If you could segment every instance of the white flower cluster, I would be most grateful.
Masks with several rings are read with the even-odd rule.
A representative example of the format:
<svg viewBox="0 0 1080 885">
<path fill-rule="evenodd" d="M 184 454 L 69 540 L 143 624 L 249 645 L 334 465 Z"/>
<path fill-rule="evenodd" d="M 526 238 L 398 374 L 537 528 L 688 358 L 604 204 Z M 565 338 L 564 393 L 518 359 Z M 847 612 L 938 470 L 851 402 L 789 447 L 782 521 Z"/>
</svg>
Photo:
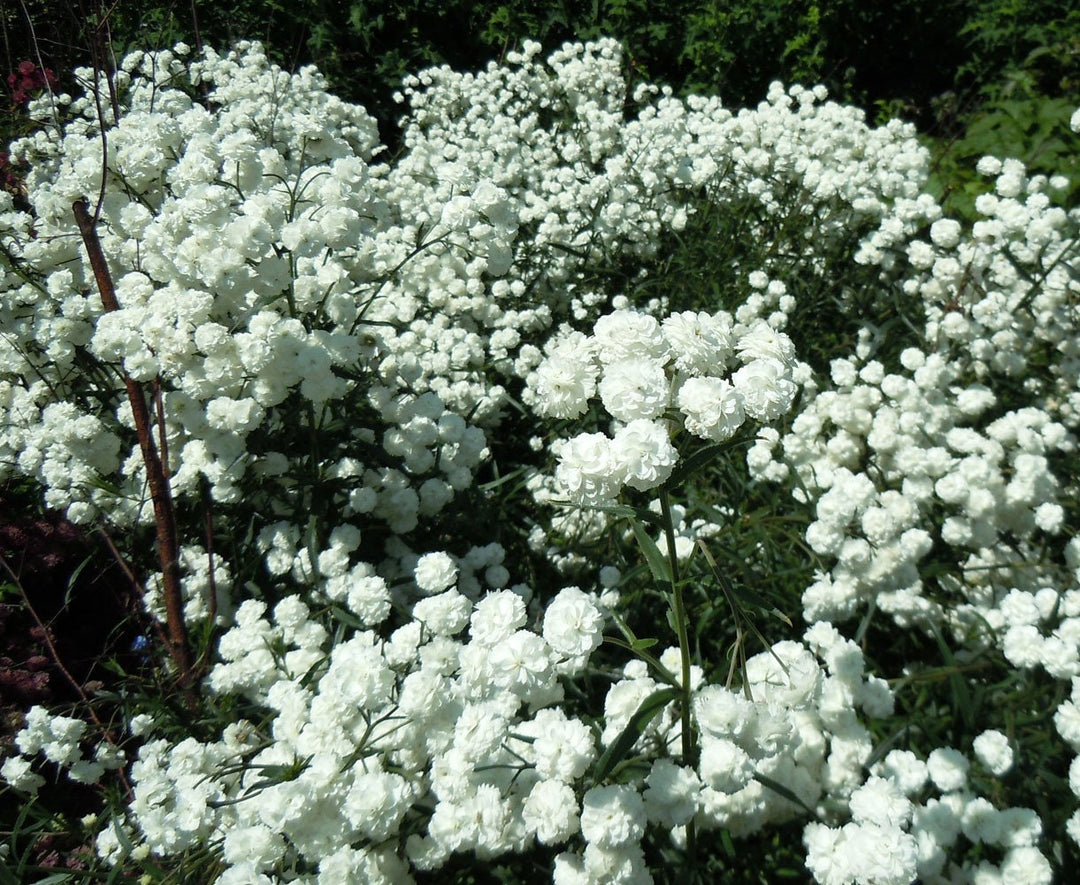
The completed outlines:
<svg viewBox="0 0 1080 885">
<path fill-rule="evenodd" d="M 811 384 L 787 435 L 761 434 L 748 459 L 752 474 L 773 482 L 792 481 L 796 498 L 813 505 L 815 518 L 806 532 L 807 544 L 830 565 L 803 595 L 804 618 L 842 622 L 870 607 L 905 627 L 948 629 L 964 655 L 993 644 L 1018 671 L 1039 667 L 1057 679 L 1074 680 L 1080 670 L 1078 544 L 1067 540 L 1067 503 L 1076 490 L 1068 466 L 1076 451 L 1078 291 L 1075 254 L 1080 216 L 1052 204 L 1055 186 L 1042 177 L 1028 178 L 1021 164 L 985 158 L 978 166 L 982 174 L 996 177 L 993 192 L 977 199 L 979 218 L 968 231 L 929 204 L 922 206 L 925 240 L 908 234 L 886 246 L 872 238 L 865 243 L 858 260 L 880 263 L 891 280 L 925 312 L 921 346 L 904 349 L 891 370 L 873 354 L 890 343 L 864 329 L 855 355 L 832 362 L 830 383 Z M 961 830 L 970 840 L 1007 849 L 1000 868 L 988 862 L 962 873 L 976 880 L 1050 881 L 1050 866 L 1034 845 L 1043 824 L 1027 809 L 998 810 L 965 787 L 966 793 L 942 795 L 941 805 L 908 808 L 888 834 L 851 799 L 851 822 L 836 830 L 814 824 L 807 830 L 808 862 L 819 882 L 906 881 L 952 881 L 945 855 Z M 1001 733 L 988 730 L 975 742 L 975 755 L 994 776 L 1010 769 L 1013 754 Z M 955 560 L 955 570 L 927 577 L 920 564 L 934 548 L 936 561 Z M 1072 700 L 1058 708 L 1058 729 L 1074 749 L 1072 722 Z M 1009 814 L 1030 821 L 1014 840 Z M 912 217 L 881 230 L 909 230 Z M 907 267 L 893 254 L 902 245 Z M 961 788 L 938 783 L 943 792 Z M 910 798 L 919 792 L 898 786 Z"/>
<path fill-rule="evenodd" d="M 1076 285 L 1070 257 L 1075 249 L 1077 216 L 1052 205 L 1046 178 L 1027 178 L 1021 165 L 985 159 L 979 171 L 997 175 L 996 190 L 976 202 L 983 217 L 966 233 L 955 220 L 938 218 L 929 228 L 929 242 L 913 239 L 906 248 L 910 271 L 900 285 L 925 306 L 925 349 L 905 349 L 895 372 L 869 357 L 872 343 L 865 341 L 858 356 L 833 362 L 831 385 L 812 399 L 795 419 L 788 437 L 760 439 L 750 465 L 759 475 L 780 478 L 792 467 L 815 504 L 817 516 L 806 537 L 819 554 L 836 558 L 836 566 L 807 591 L 804 601 L 807 617 L 843 619 L 870 597 L 904 623 L 947 616 L 923 594 L 917 564 L 937 540 L 966 553 L 968 574 L 956 588 L 963 603 L 948 613 L 958 631 L 989 615 L 991 627 L 1004 623 L 992 610 L 1015 585 L 1016 576 L 984 567 L 1008 559 L 996 553 L 1002 540 L 1031 552 L 1063 531 L 1062 483 L 1052 467 L 1055 458 L 1075 452 L 1077 335 Z M 1007 409 L 1009 378 L 1024 374 L 1025 407 Z M 1048 586 L 1063 576 L 1053 569 L 1042 577 Z M 940 525 L 936 538 L 925 530 Z"/>
<path fill-rule="evenodd" d="M 267 731 L 245 722 L 228 728 L 219 742 L 170 747 L 160 740 L 144 745 L 132 770 L 136 794 L 131 810 L 132 835 L 155 853 L 168 854 L 206 840 L 221 843 L 227 868 L 219 882 L 248 882 L 301 860 L 319 868 L 318 881 L 407 881 L 408 864 L 430 870 L 458 850 L 496 854 L 520 849 L 540 831 L 547 842 L 562 842 L 578 829 L 576 801 L 567 784 L 581 778 L 597 753 L 589 727 L 549 706 L 561 698 L 553 675 L 578 673 L 600 641 L 603 618 L 588 595 L 566 587 L 548 606 L 540 633 L 526 629 L 525 601 L 513 591 L 495 591 L 475 604 L 459 592 L 444 553 L 433 553 L 419 559 L 416 579 L 434 593 L 415 606 L 414 618 L 383 641 L 367 629 L 336 642 L 299 597 L 286 597 L 269 615 L 263 602 L 244 601 L 218 649 L 223 661 L 210 673 L 209 684 L 217 694 L 241 693 L 272 713 Z M 566 818 L 562 827 L 546 812 L 554 807 Z"/>
<path fill-rule="evenodd" d="M 157 392 L 173 496 L 188 506 L 209 490 L 218 523 L 244 525 L 275 604 L 238 596 L 255 563 L 225 562 L 190 542 L 180 550 L 187 619 L 227 622 L 205 690 L 252 713 L 208 741 L 163 739 L 143 716 L 128 730 L 145 741 L 131 770 L 135 799 L 98 840 L 100 855 L 118 862 L 129 848 L 163 857 L 206 845 L 222 859 L 221 883 L 405 881 L 466 851 L 482 858 L 556 845 L 555 882 L 647 882 L 642 840 L 661 829 L 681 839 L 689 822 L 745 836 L 815 809 L 804 840 L 818 882 L 1049 881 L 1035 812 L 994 807 L 969 784 L 967 755 L 940 747 L 923 760 L 895 750 L 865 773 L 874 745 L 864 720 L 891 716 L 893 693 L 834 626 L 869 608 L 905 627 L 940 628 L 969 652 L 993 645 L 1019 670 L 1039 667 L 1074 686 L 1055 716 L 1059 735 L 1080 753 L 1080 543 L 1067 541 L 1071 488 L 1062 468 L 1080 422 L 1077 214 L 1053 206 L 1054 182 L 1028 177 L 1015 162 L 980 164 L 997 181 L 968 232 L 923 193 L 928 160 L 907 126 L 867 127 L 861 112 L 825 102 L 822 90 L 772 88 L 761 106 L 733 113 L 714 100 L 639 86 L 629 120 L 618 43 L 604 40 L 541 57 L 535 42 L 475 75 L 432 69 L 406 81 L 405 152 L 380 165 L 375 122 L 361 109 L 331 98 L 314 69 L 285 74 L 254 44 L 188 61 L 187 50 L 128 56 L 115 78 L 119 115 L 89 94 L 59 99 L 68 117 L 15 144 L 12 153 L 30 163 L 28 214 L 0 191 L 0 475 L 32 477 L 72 520 L 134 526 L 153 519 L 121 374 Z M 563 683 L 586 673 L 620 582 L 617 571 L 550 548 L 545 527 L 532 528 L 531 549 L 562 566 L 590 566 L 606 588 L 601 597 L 570 586 L 530 611 L 531 588 L 512 581 L 499 544 L 417 553 L 417 545 L 495 451 L 510 389 L 551 426 L 534 430 L 533 454 L 567 422 L 604 409 L 609 430 L 555 441 L 556 475 L 542 476 L 510 445 L 499 470 L 522 467 L 535 500 L 605 506 L 625 488 L 649 492 L 670 478 L 683 442 L 723 444 L 748 420 L 773 425 L 805 394 L 789 432 L 764 426 L 748 458 L 753 476 L 790 485 L 815 512 L 806 542 L 826 565 L 804 596 L 804 642 L 782 642 L 747 662 L 745 694 L 708 684 L 695 668 L 691 690 L 701 759 L 680 765 L 682 719 L 668 703 L 635 742 L 643 767 L 618 783 L 594 782 L 595 764 L 662 684 L 641 660 L 625 664 L 606 693 L 602 715 L 567 702 Z M 732 269 L 753 290 L 744 304 L 686 312 L 668 295 L 640 310 L 598 280 L 613 259 L 648 258 L 703 207 L 745 219 L 741 237 L 771 237 L 770 222 L 796 232 L 761 266 Z M 918 303 L 919 343 L 902 350 L 865 328 L 853 356 L 835 359 L 829 381 L 812 378 L 784 331 L 801 308 L 788 284 L 824 272 L 824 252 L 861 238 L 857 261 L 881 269 L 881 303 Z M 83 757 L 84 723 L 34 708 L 0 774 L 19 791 L 39 789 L 38 757 L 89 783 L 124 760 L 107 748 Z M 121 309 L 104 311 L 71 212 L 72 201 L 97 195 L 104 170 L 106 188 L 96 223 Z M 1010 771 L 1014 750 L 1004 732 L 984 730 L 970 752 L 992 778 Z M 605 514 L 576 508 L 551 519 L 551 534 L 588 541 L 603 535 Z M 675 507 L 678 556 L 719 528 Z M 987 858 L 959 870 L 947 866 L 961 834 Z M 924 576 L 920 564 L 933 548 L 956 558 L 954 572 Z M 676 673 L 679 651 L 669 648 L 659 662 Z M 1080 797 L 1080 763 L 1068 783 Z"/>
<path fill-rule="evenodd" d="M 25 725 L 16 735 L 15 744 L 20 754 L 7 757 L 0 769 L 0 776 L 15 789 L 35 795 L 46 780 L 33 769 L 33 760 L 40 755 L 63 769 L 71 781 L 84 784 L 96 784 L 105 772 L 123 767 L 126 762 L 125 753 L 113 744 L 105 741 L 97 742 L 91 759 L 85 756 L 82 742 L 87 730 L 87 723 L 81 719 L 53 714 L 44 707 L 34 706 L 27 712 Z"/>
<path fill-rule="evenodd" d="M 46 128 L 12 147 L 32 168 L 28 181 L 33 217 L 0 204 L 0 240 L 11 260 L 3 269 L 0 405 L 6 430 L 0 441 L 0 468 L 32 475 L 46 487 L 49 502 L 84 522 L 105 511 L 115 522 L 150 519 L 141 460 L 124 428 L 131 421 L 126 402 L 102 391 L 86 400 L 69 387 L 74 366 L 86 359 L 122 366 L 134 379 L 161 380 L 174 495 L 193 494 L 205 477 L 217 501 L 236 503 L 247 475 L 262 479 L 263 513 L 296 507 L 277 439 L 300 422 L 322 437 L 321 468 L 336 483 L 341 504 L 353 513 L 373 513 L 401 532 L 442 506 L 469 482 L 487 450 L 472 426 L 441 422 L 456 415 L 480 425 L 496 421 L 505 392 L 485 368 L 522 376 L 540 361 L 539 336 L 563 315 L 586 319 L 606 296 L 580 291 L 574 281 L 594 259 L 621 251 L 648 254 L 665 228 L 680 228 L 702 188 L 718 206 L 753 200 L 778 213 L 785 194 L 802 193 L 829 231 L 871 224 L 918 190 L 926 155 L 903 126 L 870 131 L 854 110 L 821 103 L 821 93 L 774 88 L 762 106 L 733 115 L 712 99 L 680 103 L 666 94 L 627 122 L 619 47 L 613 40 L 564 48 L 542 62 L 537 43 L 474 76 L 430 70 L 407 83 L 406 152 L 392 167 L 375 166 L 376 127 L 364 112 L 328 96 L 312 68 L 291 76 L 270 64 L 257 44 L 187 63 L 184 50 L 130 56 L 117 76 L 121 119 L 109 123 L 108 185 L 97 226 L 116 281 L 120 310 L 104 316 L 74 228 L 70 203 L 97 191 L 102 170 L 93 97 L 61 97 L 72 119 L 63 132 Z M 724 392 L 700 380 L 698 425 L 715 428 L 732 419 Z M 739 316 L 746 322 L 785 299 L 776 280 Z M 775 389 L 777 379 L 760 363 L 753 382 L 762 393 Z M 675 355 L 693 372 L 694 347 L 685 332 Z M 364 414 L 341 431 L 339 413 Z M 99 479 L 125 491 L 110 497 Z M 428 391 L 439 399 L 413 406 Z"/>
<path fill-rule="evenodd" d="M 906 248 L 913 272 L 904 282 L 905 291 L 920 294 L 926 313 L 925 340 L 963 356 L 967 368 L 979 380 L 997 374 L 1025 379 L 1026 392 L 1072 428 L 1080 425 L 1080 396 L 1076 370 L 1080 353 L 1077 341 L 1076 280 L 1071 272 L 1076 250 L 1076 215 L 1053 203 L 1054 186 L 1043 176 L 1028 177 L 1021 162 L 984 157 L 977 168 L 984 176 L 995 176 L 994 191 L 978 197 L 975 207 L 980 216 L 966 235 L 955 220 L 940 219 L 929 228 L 929 241 L 913 239 Z"/>
<path fill-rule="evenodd" d="M 320 461 L 344 513 L 372 513 L 400 533 L 438 511 L 466 486 L 488 453 L 484 433 L 447 407 L 437 392 L 416 391 L 417 369 L 402 364 L 378 330 L 410 322 L 417 310 L 380 288 L 415 243 L 389 216 L 381 179 L 386 169 L 370 165 L 377 148 L 377 127 L 362 110 L 329 97 L 313 69 L 290 75 L 270 64 L 258 46 L 242 44 L 234 54 L 185 64 L 169 53 L 128 58 L 118 76 L 124 112 L 108 133 L 108 187 L 97 224 L 121 309 L 105 313 L 84 256 L 80 261 L 71 203 L 98 190 L 102 163 L 93 102 L 86 98 L 71 102 L 72 120 L 63 132 L 42 130 L 12 149 L 34 165 L 28 179 L 33 217 L 0 206 L 0 236 L 7 254 L 1 308 L 6 334 L 0 347 L 1 469 L 34 477 L 45 486 L 47 502 L 83 522 L 103 512 L 119 523 L 152 518 L 141 490 L 146 479 L 122 386 L 104 383 L 113 365 L 137 381 L 160 383 L 173 496 L 195 494 L 205 480 L 218 503 L 239 503 L 249 474 L 259 476 L 261 499 L 247 501 L 263 513 L 288 512 L 297 504 L 284 438 L 304 427 L 321 437 Z M 452 351 L 440 374 L 448 380 L 474 357 L 457 355 L 462 330 L 435 322 L 438 348 Z M 90 396 L 73 385 L 73 373 L 88 360 L 99 367 Z M 331 428 L 342 412 L 367 416 L 335 432 Z M 189 94 L 198 83 L 206 87 L 210 111 Z"/>
<path fill-rule="evenodd" d="M 816 821 L 807 825 L 803 838 L 808 850 L 807 865 L 820 885 L 845 885 L 849 883 L 881 883 L 901 885 L 914 881 L 933 882 L 1025 882 L 1047 885 L 1053 881 L 1051 865 L 1036 844 L 1042 834 L 1042 823 L 1034 810 L 1020 807 L 1000 808 L 972 792 L 968 784 L 969 760 L 951 747 L 935 749 L 924 762 L 908 751 L 892 751 L 874 767 L 876 772 L 849 796 L 850 821 L 836 828 Z M 962 837 L 986 853 L 1001 857 L 1000 864 L 987 860 L 961 866 L 948 864 L 948 852 Z"/>
<path fill-rule="evenodd" d="M 592 337 L 573 332 L 554 338 L 538 368 L 529 377 L 523 399 L 544 417 L 571 418 L 582 416 L 595 395 L 619 425 L 613 438 L 601 433 L 584 433 L 551 447 L 560 460 L 555 475 L 560 487 L 574 505 L 598 506 L 614 500 L 624 486 L 646 491 L 660 486 L 670 475 L 679 455 L 672 441 L 671 413 L 677 413 L 691 435 L 717 443 L 731 438 L 747 418 L 762 422 L 775 421 L 791 407 L 797 388 L 792 378 L 795 350 L 789 338 L 760 319 L 748 327 L 736 325 L 728 313 L 683 312 L 670 315 L 661 322 L 648 313 L 618 309 L 597 319 Z M 742 364 L 727 377 L 733 359 Z"/>
<path fill-rule="evenodd" d="M 473 603 L 457 589 L 454 563 L 441 550 L 418 558 L 415 578 L 430 594 L 414 607 L 414 617 L 383 640 L 367 628 L 335 640 L 300 597 L 288 596 L 269 611 L 263 602 L 245 601 L 236 611 L 235 626 L 222 637 L 209 684 L 215 695 L 241 694 L 267 713 L 264 726 L 246 720 L 229 725 L 215 742 L 149 740 L 130 771 L 135 792 L 126 820 L 103 832 L 98 850 L 117 863 L 129 848 L 163 857 L 203 843 L 219 846 L 225 866 L 218 883 L 264 882 L 281 870 L 308 864 L 319 872 L 298 882 L 410 882 L 409 869 L 434 870 L 459 851 L 489 858 L 537 843 L 567 847 L 556 859 L 554 881 L 648 881 L 641 842 L 650 826 L 680 829 L 690 821 L 744 835 L 803 813 L 799 806 L 765 784 L 771 781 L 813 807 L 824 784 L 856 784 L 873 745 L 855 710 L 876 718 L 892 709 L 886 685 L 865 674 L 859 647 L 820 625 L 807 634 L 807 645 L 785 641 L 749 660 L 744 693 L 702 684 L 700 670 L 694 674 L 694 715 L 701 732 L 700 763 L 694 770 L 680 765 L 668 755 L 679 745 L 679 719 L 671 704 L 645 729 L 635 749 L 651 762 L 645 774 L 622 785 L 588 785 L 600 749 L 593 728 L 559 708 L 563 694 L 554 676 L 580 675 L 600 643 L 604 619 L 593 596 L 567 586 L 546 607 L 539 630 L 529 629 L 523 596 L 510 590 L 492 591 Z M 599 739 L 613 742 L 645 699 L 660 688 L 642 662 L 633 662 L 607 692 Z M 671 667 L 679 653 L 671 648 L 660 660 Z"/>
<path fill-rule="evenodd" d="M 642 84 L 633 95 L 640 108 L 636 118 L 625 117 L 626 85 L 618 43 L 604 40 L 584 45 L 566 45 L 542 61 L 535 41 L 478 73 L 457 73 L 444 66 L 406 79 L 405 153 L 388 173 L 387 203 L 413 222 L 400 239 L 410 242 L 469 233 L 469 267 L 500 277 L 485 287 L 455 271 L 465 259 L 434 248 L 404 266 L 393 284 L 397 304 L 431 303 L 487 343 L 486 359 L 501 372 L 523 377 L 541 358 L 537 336 L 568 316 L 579 322 L 593 320 L 610 295 L 596 290 L 587 271 L 598 261 L 627 253 L 639 258 L 654 255 L 665 231 L 683 229 L 702 192 L 717 210 L 746 216 L 745 237 L 757 237 L 768 219 L 797 209 L 813 217 L 816 244 L 821 246 L 905 214 L 921 220 L 926 210 L 919 198 L 929 160 L 910 127 L 896 122 L 877 130 L 867 127 L 861 110 L 824 102 L 825 91 L 773 85 L 761 106 L 733 113 L 714 98 L 675 99 L 669 91 Z M 737 314 L 743 324 L 765 315 L 779 329 L 792 300 L 781 281 L 757 270 L 766 280 Z M 439 351 L 425 326 L 401 341 L 398 358 L 421 366 L 417 383 L 425 384 L 427 354 Z M 815 256 L 799 241 L 800 269 L 815 270 Z M 689 355 L 695 347 L 685 338 L 675 348 Z M 491 230 L 498 231 L 499 246 L 491 244 Z"/>
<path fill-rule="evenodd" d="M 838 360 L 832 364 L 832 387 L 819 393 L 793 420 L 790 433 L 782 439 L 761 437 L 750 457 L 751 468 L 763 476 L 775 458 L 783 475 L 791 468 L 815 506 L 816 520 L 807 528 L 807 542 L 820 555 L 835 558 L 835 566 L 804 593 L 804 613 L 808 620 L 844 620 L 870 599 L 903 624 L 950 618 L 960 632 L 997 600 L 986 596 L 991 575 L 974 571 L 979 564 L 1000 561 L 993 548 L 1005 536 L 1027 546 L 1061 532 L 1063 511 L 1058 499 L 1059 482 L 1050 467 L 1053 454 L 1073 452 L 1075 443 L 1067 428 L 1036 407 L 994 414 L 998 397 L 985 384 L 965 380 L 962 364 L 912 348 L 901 354 L 902 371 L 889 373 L 879 361 Z M 918 565 L 937 539 L 955 548 L 973 571 L 971 579 L 956 587 L 958 605 L 946 612 L 924 593 Z M 937 538 L 926 528 L 938 524 Z"/>
</svg>

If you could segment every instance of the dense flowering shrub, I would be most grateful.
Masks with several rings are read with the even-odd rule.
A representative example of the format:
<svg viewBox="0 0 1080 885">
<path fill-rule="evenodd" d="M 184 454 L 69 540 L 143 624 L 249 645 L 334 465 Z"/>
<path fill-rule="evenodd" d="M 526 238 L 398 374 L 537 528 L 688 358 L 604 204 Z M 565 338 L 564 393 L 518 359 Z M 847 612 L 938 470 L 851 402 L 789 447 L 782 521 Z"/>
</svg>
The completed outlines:
<svg viewBox="0 0 1080 885">
<path fill-rule="evenodd" d="M 1018 756 L 1003 722 L 982 729 L 970 746 L 894 750 L 879 737 L 895 710 L 894 673 L 873 673 L 858 640 L 874 612 L 974 656 L 994 650 L 1021 672 L 1040 668 L 1071 687 L 1054 720 L 1067 746 L 1080 752 L 1080 546 L 1066 538 L 1075 520 L 1075 433 L 1080 417 L 1075 213 L 1053 206 L 1056 183 L 986 159 L 981 170 L 998 178 L 971 231 L 946 218 L 924 190 L 928 159 L 905 125 L 868 129 L 859 112 L 826 102 L 823 91 L 775 86 L 760 107 L 738 112 L 643 85 L 628 100 L 617 43 L 566 46 L 543 60 L 535 43 L 474 75 L 433 69 L 405 81 L 404 153 L 384 159 L 370 116 L 328 95 L 316 71 L 282 72 L 253 43 L 193 60 L 188 49 L 131 56 L 82 96 L 57 96 L 67 118 L 11 146 L 28 172 L 29 213 L 0 193 L 0 476 L 30 477 L 75 523 L 104 523 L 140 536 L 154 518 L 124 378 L 148 390 L 179 513 L 211 513 L 217 553 L 196 529 L 183 537 L 179 558 L 186 620 L 211 636 L 203 692 L 220 713 L 212 726 L 180 735 L 175 721 L 136 708 L 119 743 L 97 742 L 83 720 L 33 707 L 1 774 L 19 792 L 40 791 L 45 761 L 90 784 L 125 765 L 133 790 L 97 833 L 97 854 L 110 865 L 200 856 L 217 883 L 404 881 L 469 854 L 479 861 L 542 850 L 557 883 L 649 881 L 657 845 L 693 852 L 697 835 L 712 828 L 742 839 L 802 818 L 807 867 L 821 884 L 1051 880 L 1043 820 L 993 792 Z M 803 595 L 804 626 L 744 661 L 737 684 L 722 679 L 724 661 L 691 660 L 680 572 L 720 531 L 726 501 L 708 500 L 707 520 L 670 497 L 746 442 L 748 474 L 814 512 L 804 539 L 820 570 Z M 745 240 L 767 244 L 749 266 L 735 263 L 723 303 L 693 304 L 677 290 L 641 298 L 639 284 L 675 238 L 709 212 L 738 219 Z M 656 654 L 629 632 L 622 561 L 591 559 L 587 549 L 613 534 L 636 539 L 671 602 L 673 627 Z M 837 282 L 838 314 L 869 311 L 856 340 L 822 374 L 806 340 L 809 281 L 829 283 L 839 261 L 865 274 L 870 294 Z M 511 556 L 511 532 L 465 530 L 506 476 L 517 476 L 533 507 Z M 101 194 L 94 215 L 120 309 L 103 309 L 70 207 Z M 148 575 L 145 602 L 160 617 L 164 575 Z M 870 317 L 899 317 L 888 335 Z M 1067 833 L 1080 842 L 1080 812 Z"/>
</svg>

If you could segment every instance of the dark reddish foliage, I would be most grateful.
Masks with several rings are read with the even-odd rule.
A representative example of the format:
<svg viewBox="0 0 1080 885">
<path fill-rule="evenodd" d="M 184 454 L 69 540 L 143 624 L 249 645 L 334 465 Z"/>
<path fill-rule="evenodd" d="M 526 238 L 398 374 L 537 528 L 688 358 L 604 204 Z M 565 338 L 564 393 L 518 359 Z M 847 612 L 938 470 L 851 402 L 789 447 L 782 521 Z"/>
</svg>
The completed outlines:
<svg viewBox="0 0 1080 885">
<path fill-rule="evenodd" d="M 96 663 L 105 656 L 124 657 L 137 630 L 131 623 L 132 591 L 117 566 L 100 550 L 96 550 L 79 528 L 55 513 L 39 518 L 19 517 L 20 502 L 0 494 L 0 555 L 17 576 L 44 628 L 37 623 L 17 592 L 8 593 L 0 604 L 0 706 L 5 727 L 0 727 L 0 739 L 19 727 L 22 711 L 34 704 L 54 704 L 77 700 L 76 692 L 57 666 L 49 646 L 53 645 L 71 676 L 84 686 L 91 681 L 108 677 Z M 6 572 L 0 574 L 0 584 L 11 584 Z"/>
<path fill-rule="evenodd" d="M 56 83 L 56 78 L 52 70 L 48 68 L 39 68 L 33 61 L 25 60 L 20 62 L 15 72 L 8 75 L 7 82 L 12 95 L 13 102 L 17 105 L 27 102 L 40 90 L 46 87 L 52 88 Z"/>
</svg>

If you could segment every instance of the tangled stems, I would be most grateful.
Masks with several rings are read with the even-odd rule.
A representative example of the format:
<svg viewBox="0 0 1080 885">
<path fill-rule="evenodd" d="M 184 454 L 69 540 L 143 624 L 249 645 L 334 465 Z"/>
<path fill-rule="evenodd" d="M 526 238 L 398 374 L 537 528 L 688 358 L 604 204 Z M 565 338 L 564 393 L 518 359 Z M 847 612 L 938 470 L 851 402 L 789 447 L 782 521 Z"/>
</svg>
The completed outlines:
<svg viewBox="0 0 1080 885">
<path fill-rule="evenodd" d="M 183 600 L 180 579 L 176 523 L 169 483 L 160 457 L 155 446 L 151 429 L 151 421 L 144 394 L 139 384 L 125 371 L 124 379 L 146 470 L 154 509 L 158 551 L 163 577 L 168 647 L 177 669 L 179 681 L 188 708 L 194 708 L 197 703 L 195 670 L 183 612 Z M 86 201 L 82 198 L 73 204 L 72 209 L 89 257 L 105 310 L 118 311 L 119 307 L 110 273 Z"/>
</svg>

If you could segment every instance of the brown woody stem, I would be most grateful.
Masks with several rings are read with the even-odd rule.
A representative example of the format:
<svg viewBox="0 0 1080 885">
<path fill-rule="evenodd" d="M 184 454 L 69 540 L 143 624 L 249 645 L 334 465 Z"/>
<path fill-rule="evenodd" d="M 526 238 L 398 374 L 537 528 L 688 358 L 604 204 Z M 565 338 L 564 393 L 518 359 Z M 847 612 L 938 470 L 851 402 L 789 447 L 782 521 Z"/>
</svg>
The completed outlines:
<svg viewBox="0 0 1080 885">
<path fill-rule="evenodd" d="M 168 649 L 177 669 L 179 681 L 189 708 L 197 703 L 197 685 L 191 650 L 183 614 L 183 600 L 180 577 L 176 523 L 169 482 L 153 439 L 152 424 L 144 392 L 138 383 L 124 371 L 124 379 L 146 471 L 154 511 L 158 552 L 162 573 L 168 643 Z M 86 200 L 80 199 L 73 204 L 73 212 L 86 248 L 105 310 L 114 311 L 119 309 L 111 276 Z"/>
</svg>

